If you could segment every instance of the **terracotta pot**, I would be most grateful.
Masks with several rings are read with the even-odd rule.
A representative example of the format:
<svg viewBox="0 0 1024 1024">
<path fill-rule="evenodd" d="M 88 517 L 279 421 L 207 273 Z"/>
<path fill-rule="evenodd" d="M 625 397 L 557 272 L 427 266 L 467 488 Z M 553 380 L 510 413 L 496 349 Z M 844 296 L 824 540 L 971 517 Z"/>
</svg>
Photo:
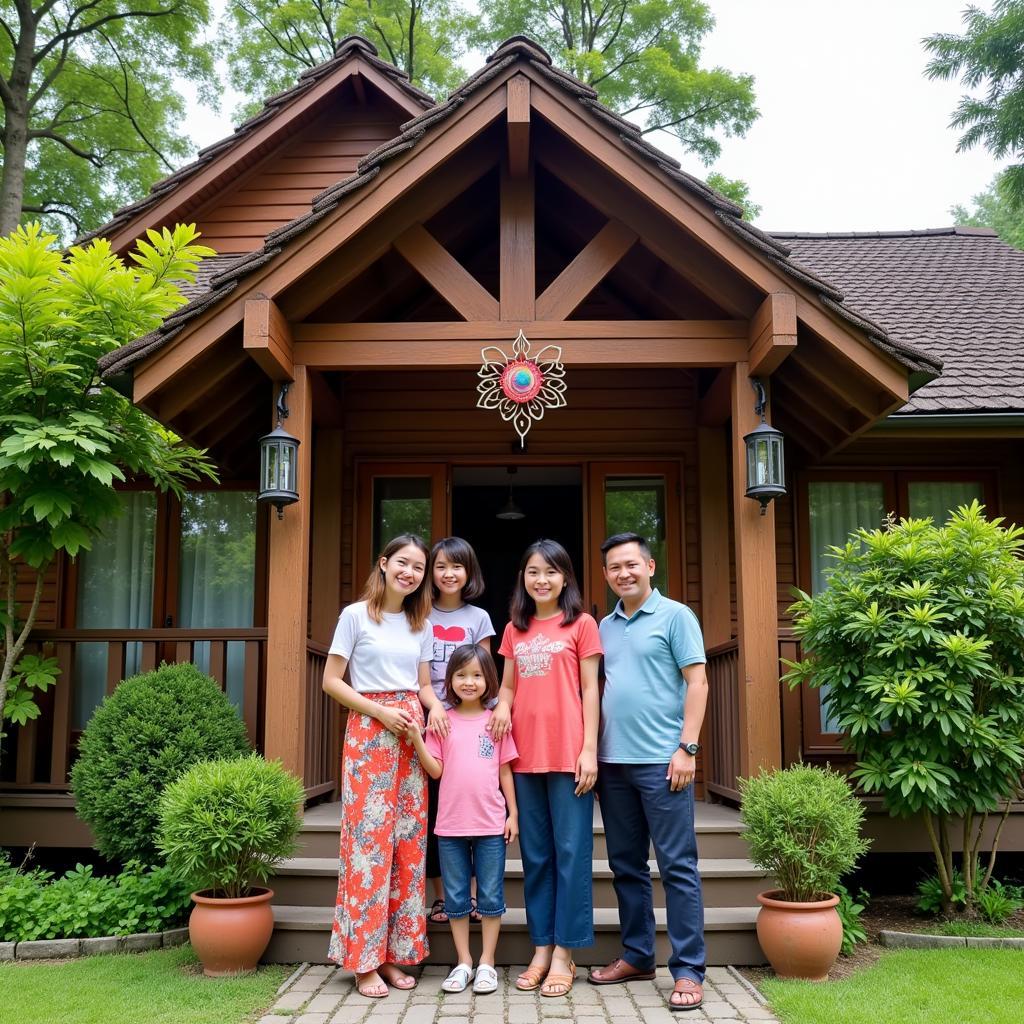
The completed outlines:
<svg viewBox="0 0 1024 1024">
<path fill-rule="evenodd" d="M 781 899 L 778 890 L 758 894 L 757 898 L 761 905 L 756 924 L 758 940 L 773 969 L 779 977 L 823 981 L 837 958 L 842 944 L 842 923 L 836 908 L 840 897 L 833 895 L 827 900 L 812 902 L 792 902 Z"/>
<path fill-rule="evenodd" d="M 237 898 L 212 897 L 209 890 L 191 894 L 195 905 L 189 920 L 190 941 L 203 966 L 205 975 L 215 977 L 239 974 L 254 970 L 272 935 L 274 924 L 273 914 L 270 902 L 274 894 L 271 889 L 255 889 L 252 896 Z"/>
</svg>

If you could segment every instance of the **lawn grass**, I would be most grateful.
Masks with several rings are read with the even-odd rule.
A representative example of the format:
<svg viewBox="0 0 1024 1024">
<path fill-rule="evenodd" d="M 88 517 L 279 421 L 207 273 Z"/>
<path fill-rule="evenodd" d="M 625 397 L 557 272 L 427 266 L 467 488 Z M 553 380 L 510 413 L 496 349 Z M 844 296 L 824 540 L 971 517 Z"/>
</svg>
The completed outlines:
<svg viewBox="0 0 1024 1024">
<path fill-rule="evenodd" d="M 782 1024 L 931 1024 L 1019 1024 L 1024 996 L 1024 952 L 1011 949 L 951 949 L 933 950 L 896 950 L 886 953 L 877 964 L 841 981 L 822 984 L 768 979 L 761 987 Z"/>
<path fill-rule="evenodd" d="M 213 1024 L 237 1024 L 255 1019 L 274 1001 L 276 990 L 291 971 L 287 966 L 263 966 L 255 974 L 233 979 L 205 979 L 190 946 L 139 954 L 97 956 L 60 963 L 32 964 L 23 962 L 0 965 L 0 1018 L 20 1024 Z"/>
<path fill-rule="evenodd" d="M 924 931 L 933 934 L 964 937 L 976 937 L 1017 938 L 1024 937 L 1024 929 L 995 925 L 979 922 L 948 921 L 939 924 L 927 926 Z"/>
</svg>

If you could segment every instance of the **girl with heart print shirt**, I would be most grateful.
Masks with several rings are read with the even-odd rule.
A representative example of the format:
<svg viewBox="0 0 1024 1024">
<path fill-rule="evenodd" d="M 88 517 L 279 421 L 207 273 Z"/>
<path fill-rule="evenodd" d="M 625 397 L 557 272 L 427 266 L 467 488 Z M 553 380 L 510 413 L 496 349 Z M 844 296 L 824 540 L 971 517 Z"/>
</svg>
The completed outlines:
<svg viewBox="0 0 1024 1024">
<path fill-rule="evenodd" d="M 432 609 L 430 615 L 433 633 L 433 651 L 430 666 L 431 683 L 437 697 L 448 707 L 446 693 L 446 669 L 454 651 L 459 646 L 484 642 L 489 653 L 495 631 L 487 612 L 467 602 L 478 598 L 484 593 L 484 579 L 473 547 L 462 538 L 448 537 L 436 542 L 431 552 L 428 572 L 432 588 Z M 439 784 L 437 780 L 428 777 L 428 820 L 426 873 L 433 892 L 433 901 L 428 917 L 434 924 L 446 921 L 437 838 L 434 831 L 438 807 Z M 474 909 L 473 920 L 479 920 Z"/>
</svg>

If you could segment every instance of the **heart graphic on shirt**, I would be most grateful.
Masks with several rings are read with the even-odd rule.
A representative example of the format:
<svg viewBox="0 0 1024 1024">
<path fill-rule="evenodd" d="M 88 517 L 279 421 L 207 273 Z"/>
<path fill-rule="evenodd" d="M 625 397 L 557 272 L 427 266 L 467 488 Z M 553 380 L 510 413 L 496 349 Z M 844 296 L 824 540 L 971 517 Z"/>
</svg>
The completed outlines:
<svg viewBox="0 0 1024 1024">
<path fill-rule="evenodd" d="M 446 627 L 439 625 L 433 625 L 433 636 L 437 639 L 448 642 L 457 642 L 466 639 L 466 632 L 464 628 L 460 626 L 454 626 Z"/>
</svg>

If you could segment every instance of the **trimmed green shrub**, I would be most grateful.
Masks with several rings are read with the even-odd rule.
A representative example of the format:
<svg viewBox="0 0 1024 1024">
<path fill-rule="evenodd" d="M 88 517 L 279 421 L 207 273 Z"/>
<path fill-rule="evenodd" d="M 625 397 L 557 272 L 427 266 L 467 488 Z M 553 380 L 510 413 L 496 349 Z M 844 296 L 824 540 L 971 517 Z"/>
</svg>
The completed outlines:
<svg viewBox="0 0 1024 1024">
<path fill-rule="evenodd" d="M 159 862 L 156 840 L 158 802 L 163 789 L 196 762 L 245 754 L 250 748 L 242 720 L 215 682 L 192 664 L 164 665 L 151 672 L 125 680 L 95 711 L 80 742 L 80 756 L 70 775 L 78 813 L 92 828 L 99 849 L 106 857 L 124 862 L 134 859 L 150 864 Z"/>
<path fill-rule="evenodd" d="M 119 876 L 96 877 L 91 866 L 78 865 L 56 881 L 50 872 L 41 870 L 17 871 L 5 861 L 0 861 L 0 941 L 20 941 L 61 938 L 82 938 L 158 931 L 184 924 L 191 902 L 189 889 L 166 867 L 147 869 L 137 862 L 130 862 Z"/>
<path fill-rule="evenodd" d="M 841 876 L 850 870 L 870 844 L 859 836 L 864 811 L 844 776 L 836 772 L 808 765 L 797 765 L 787 769 L 761 773 L 756 776 L 739 780 L 741 795 L 741 818 L 747 826 L 745 834 L 753 863 L 776 876 L 784 901 L 809 902 L 824 899 L 835 892 Z"/>
<path fill-rule="evenodd" d="M 196 890 L 208 890 L 214 896 L 235 897 L 248 895 L 253 886 L 267 881 L 275 865 L 295 852 L 304 797 L 303 784 L 276 762 L 266 762 L 258 754 L 243 758 L 208 762 L 195 765 L 164 790 L 159 809 L 160 822 L 158 843 L 169 868 Z"/>
</svg>

